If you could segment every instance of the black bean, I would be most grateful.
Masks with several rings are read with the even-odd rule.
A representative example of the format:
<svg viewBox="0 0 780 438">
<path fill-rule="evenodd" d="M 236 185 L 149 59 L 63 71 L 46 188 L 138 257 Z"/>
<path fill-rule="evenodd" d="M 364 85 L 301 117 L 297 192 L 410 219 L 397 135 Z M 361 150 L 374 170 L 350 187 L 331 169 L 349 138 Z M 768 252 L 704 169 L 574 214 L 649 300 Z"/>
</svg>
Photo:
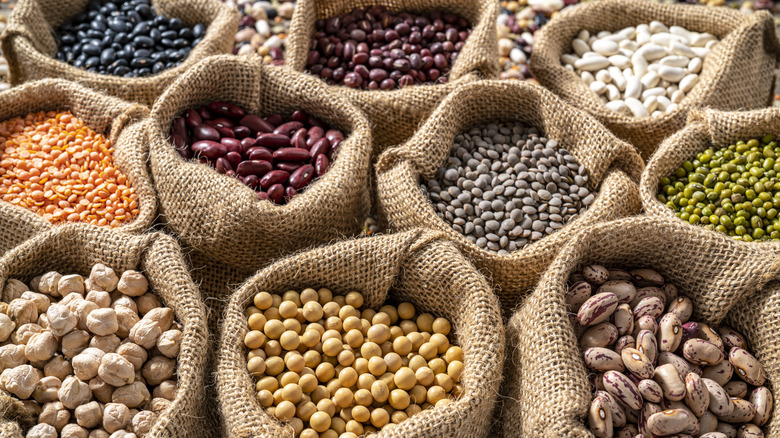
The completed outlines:
<svg viewBox="0 0 780 438">
<path fill-rule="evenodd" d="M 133 38 L 133 45 L 137 48 L 147 48 L 154 47 L 154 41 L 151 37 L 143 35 L 139 35 Z"/>
<path fill-rule="evenodd" d="M 205 33 L 206 29 L 205 25 L 199 23 L 199 24 L 194 25 L 192 30 L 194 38 L 201 38 Z"/>
<path fill-rule="evenodd" d="M 116 54 L 114 50 L 110 48 L 105 50 L 100 54 L 100 63 L 103 65 L 108 65 L 112 63 L 116 60 Z"/>
<path fill-rule="evenodd" d="M 88 55 L 93 56 L 99 55 L 101 53 L 101 49 L 100 46 L 95 44 L 90 43 L 85 45 L 81 48 L 82 52 Z"/>
</svg>

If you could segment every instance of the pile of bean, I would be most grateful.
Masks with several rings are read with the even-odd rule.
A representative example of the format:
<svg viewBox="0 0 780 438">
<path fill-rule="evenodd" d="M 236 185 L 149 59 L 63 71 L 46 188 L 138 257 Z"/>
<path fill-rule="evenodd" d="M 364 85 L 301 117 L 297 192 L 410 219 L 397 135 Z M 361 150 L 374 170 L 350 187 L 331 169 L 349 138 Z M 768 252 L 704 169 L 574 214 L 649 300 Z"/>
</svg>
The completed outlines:
<svg viewBox="0 0 780 438">
<path fill-rule="evenodd" d="M 87 280 L 79 275 L 63 275 L 53 271 L 32 279 L 29 287 L 19 280 L 9 279 L 2 294 L 9 302 L 0 304 L 0 361 L 3 365 L 0 387 L 22 400 L 36 425 L 27 432 L 26 438 L 77 438 L 142 437 L 152 428 L 159 414 L 169 407 L 177 392 L 175 371 L 183 332 L 170 308 L 164 307 L 148 287 L 148 281 L 141 272 L 127 270 L 119 276 L 110 268 L 100 264 L 93 267 Z"/>
<path fill-rule="evenodd" d="M 248 370 L 256 379 L 257 400 L 269 413 L 292 427 L 297 438 L 355 438 L 388 429 L 424 410 L 452 402 L 463 390 L 460 380 L 464 368 L 462 348 L 451 345 L 447 337 L 451 330 L 451 324 L 445 318 L 435 318 L 426 312 L 418 315 L 412 303 L 402 303 L 397 306 L 385 305 L 378 312 L 371 309 L 358 310 L 364 303 L 363 295 L 353 291 L 345 296 L 334 296 L 329 289 L 305 289 L 300 292 L 287 291 L 282 296 L 261 291 L 254 298 L 254 305 L 247 309 L 249 333 L 245 337 L 245 344 L 248 349 Z"/>
<path fill-rule="evenodd" d="M 690 223 L 719 231 L 741 241 L 768 240 L 780 240 L 780 219 L 777 214 L 780 207 L 780 181 L 777 176 L 780 171 L 780 160 L 776 162 L 780 149 L 772 134 L 759 139 L 752 139 L 746 142 L 742 141 L 716 151 L 711 148 L 697 154 L 694 160 L 684 162 L 672 176 L 661 179 L 657 199 L 673 209 L 678 217 Z"/>
<path fill-rule="evenodd" d="M 716 330 L 705 323 L 692 321 L 693 303 L 687 297 L 679 296 L 675 285 L 666 282 L 659 273 L 649 269 L 626 271 L 591 264 L 573 275 L 566 302 L 572 312 L 576 312 L 575 328 L 586 366 L 593 371 L 591 382 L 595 393 L 588 415 L 589 429 L 599 438 L 648 436 L 699 436 L 705 438 L 747 437 L 756 438 L 764 436 L 760 427 L 767 423 L 772 412 L 773 395 L 764 385 L 767 375 L 762 366 L 750 352 L 744 336 L 723 324 Z"/>
<path fill-rule="evenodd" d="M 295 6 L 295 1 L 286 0 L 280 3 L 267 1 L 243 0 L 228 0 L 224 3 L 237 7 L 242 16 L 239 22 L 239 29 L 236 34 L 233 52 L 238 55 L 259 55 L 265 64 L 280 65 L 284 64 L 284 54 L 285 44 Z"/>
<path fill-rule="evenodd" d="M 354 10 L 349 14 L 316 21 L 316 32 L 312 39 L 306 67 L 312 74 L 320 76 L 330 84 L 340 84 L 355 88 L 388 90 L 422 83 L 444 83 L 451 68 L 470 33 L 470 26 L 467 20 L 454 14 L 435 11 L 419 15 L 402 12 L 398 13 L 389 11 L 383 5 Z"/>
<path fill-rule="evenodd" d="M 87 222 L 95 225 L 116 227 L 130 221 L 140 213 L 137 194 L 129 184 L 125 175 L 114 166 L 110 141 L 84 124 L 83 120 L 76 118 L 68 112 L 60 113 L 51 111 L 36 113 L 0 122 L 0 143 L 4 148 L 0 156 L 0 195 L 4 201 L 29 209 L 51 222 Z"/>
<path fill-rule="evenodd" d="M 583 29 L 572 42 L 573 54 L 563 54 L 560 61 L 568 68 L 579 74 L 582 79 L 610 110 L 636 117 L 658 116 L 668 111 L 673 111 L 698 82 L 703 63 L 712 47 L 719 42 L 713 34 L 693 32 L 678 26 L 669 27 L 657 21 L 641 25 L 629 27 L 614 33 L 606 31 L 593 35 Z"/>
<path fill-rule="evenodd" d="M 420 186 L 432 201 L 436 214 L 478 247 L 502 254 L 506 254 L 526 246 L 563 227 L 594 201 L 595 197 L 586 187 L 588 177 L 583 166 L 554 140 L 543 137 L 537 129 L 520 122 L 489 124 L 456 136 L 448 163 L 437 172 L 437 176 Z"/>
<path fill-rule="evenodd" d="M 61 25 L 57 30 L 59 49 L 57 59 L 90 72 L 127 77 L 139 77 L 148 76 L 176 66 L 188 56 L 191 50 L 204 36 L 206 28 L 202 23 L 191 27 L 185 27 L 180 19 L 157 16 L 149 0 L 111 0 L 104 2 L 92 0 L 87 5 L 86 11 L 79 13 Z"/>
<path fill-rule="evenodd" d="M 245 184 L 256 191 L 259 200 L 267 199 L 277 204 L 284 204 L 295 196 L 316 178 L 326 174 L 344 136 L 340 131 L 328 128 L 321 120 L 296 110 L 289 118 L 276 114 L 263 118 L 256 115 L 246 115 L 243 109 L 235 105 L 222 102 L 214 102 L 196 109 L 188 109 L 184 115 L 174 119 L 171 130 L 171 141 L 178 153 L 185 159 L 197 157 L 200 162 L 215 167 L 218 172 L 230 176 L 236 176 Z"/>
</svg>

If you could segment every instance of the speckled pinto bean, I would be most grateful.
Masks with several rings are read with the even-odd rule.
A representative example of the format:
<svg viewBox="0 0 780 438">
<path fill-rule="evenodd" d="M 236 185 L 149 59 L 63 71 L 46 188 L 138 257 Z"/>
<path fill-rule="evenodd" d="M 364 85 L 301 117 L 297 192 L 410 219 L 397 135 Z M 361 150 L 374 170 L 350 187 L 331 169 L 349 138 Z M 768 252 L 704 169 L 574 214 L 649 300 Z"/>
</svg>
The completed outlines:
<svg viewBox="0 0 780 438">
<path fill-rule="evenodd" d="M 690 339 L 683 345 L 683 353 L 685 358 L 689 361 L 698 365 L 702 365 L 706 366 L 711 365 L 716 365 L 722 362 L 724 358 L 723 351 L 714 344 L 708 341 L 701 339 Z"/>
<path fill-rule="evenodd" d="M 612 324 L 607 322 L 603 322 L 587 329 L 580 338 L 580 345 L 582 348 L 601 347 L 606 347 L 615 343 L 618 338 L 618 332 L 616 327 Z"/>
<path fill-rule="evenodd" d="M 632 374 L 641 379 L 649 379 L 653 377 L 653 364 L 643 353 L 636 349 L 632 348 L 626 348 L 621 351 L 621 356 L 623 364 Z"/>
<path fill-rule="evenodd" d="M 647 435 L 651 434 L 647 428 L 647 424 L 650 417 L 655 414 L 663 411 L 663 409 L 658 405 L 654 403 L 645 403 L 639 413 L 637 421 L 638 427 L 640 434 Z"/>
<path fill-rule="evenodd" d="M 621 356 L 612 350 L 607 348 L 593 347 L 585 350 L 583 354 L 584 362 L 589 368 L 600 371 L 606 371 L 613 370 L 622 372 L 625 368 Z"/>
<path fill-rule="evenodd" d="M 636 318 L 641 318 L 645 316 L 648 316 L 655 320 L 657 318 L 663 313 L 664 307 L 664 303 L 660 298 L 656 297 L 646 297 L 639 302 L 634 309 L 634 314 Z"/>
<path fill-rule="evenodd" d="M 749 401 L 735 397 L 729 397 L 734 405 L 734 408 L 731 414 L 723 415 L 719 416 L 719 420 L 730 423 L 746 423 L 751 421 L 756 416 L 756 409 Z"/>
<path fill-rule="evenodd" d="M 610 292 L 616 295 L 620 303 L 630 303 L 634 298 L 636 294 L 636 288 L 630 281 L 607 281 L 598 287 L 597 293 Z"/>
<path fill-rule="evenodd" d="M 726 383 L 727 384 L 722 385 L 724 389 L 731 397 L 746 398 L 748 393 L 748 385 L 743 381 L 734 380 Z"/>
<path fill-rule="evenodd" d="M 577 315 L 579 323 L 584 326 L 591 326 L 607 320 L 618 306 L 618 300 L 615 294 L 611 293 L 601 293 L 593 296 L 586 301 L 580 308 Z"/>
<path fill-rule="evenodd" d="M 734 347 L 730 350 L 728 359 L 735 370 L 737 375 L 748 383 L 755 386 L 759 386 L 763 385 L 766 379 L 766 374 L 762 366 L 752 354 L 742 348 Z"/>
<path fill-rule="evenodd" d="M 636 385 L 628 377 L 621 373 L 616 371 L 607 371 L 603 377 L 603 382 L 605 390 L 615 397 L 620 402 L 633 409 L 641 409 L 643 401 Z"/>
<path fill-rule="evenodd" d="M 739 333 L 729 327 L 720 325 L 717 330 L 723 341 L 725 349 L 728 351 L 735 347 L 747 349 L 747 343 L 743 336 Z"/>
<path fill-rule="evenodd" d="M 686 297 L 679 297 L 669 304 L 667 312 L 674 313 L 683 324 L 687 322 L 692 315 L 693 311 L 693 305 L 690 299 Z"/>
<path fill-rule="evenodd" d="M 693 419 L 688 411 L 681 409 L 670 409 L 654 414 L 648 418 L 647 425 L 647 429 L 653 434 L 666 436 L 681 432 L 688 428 Z"/>
<path fill-rule="evenodd" d="M 734 368 L 728 360 L 724 360 L 720 363 L 713 366 L 704 367 L 702 370 L 702 376 L 710 379 L 722 386 L 726 385 L 732 377 Z"/>
<path fill-rule="evenodd" d="M 663 398 L 663 394 L 662 389 L 658 383 L 653 380 L 645 379 L 640 381 L 637 385 L 639 391 L 643 398 L 648 401 L 653 403 L 657 403 L 661 402 Z"/>
<path fill-rule="evenodd" d="M 754 389 L 751 393 L 748 401 L 754 406 L 756 413 L 752 420 L 752 423 L 762 427 L 768 420 L 771 415 L 773 406 L 773 397 L 771 392 L 767 388 L 762 386 Z"/>
<path fill-rule="evenodd" d="M 697 366 L 691 364 L 681 357 L 673 353 L 667 352 L 662 352 L 658 354 L 657 361 L 657 365 L 673 364 L 677 370 L 681 378 L 685 378 L 690 372 L 695 372 L 692 368 L 692 366 Z M 699 370 L 698 374 L 701 374 L 701 370 Z"/>
<path fill-rule="evenodd" d="M 651 331 L 647 330 L 641 330 L 638 334 L 636 338 L 637 350 L 644 354 L 651 362 L 655 362 L 657 355 L 657 341 L 655 335 Z"/>
<path fill-rule="evenodd" d="M 684 398 L 685 402 L 695 416 L 700 417 L 706 412 L 709 405 L 709 392 L 699 376 L 690 372 L 685 378 L 686 393 Z"/>
<path fill-rule="evenodd" d="M 737 432 L 737 438 L 763 438 L 764 434 L 761 429 L 757 426 L 753 424 L 746 424 L 741 426 Z"/>
<path fill-rule="evenodd" d="M 613 428 L 617 428 L 621 427 L 625 425 L 627 420 L 625 413 L 621 404 L 609 393 L 603 390 L 596 392 L 596 397 L 604 398 L 608 405 L 612 414 Z"/>
<path fill-rule="evenodd" d="M 322 121 L 301 111 L 295 111 L 287 118 L 277 113 L 264 118 L 256 115 L 246 115 L 244 110 L 238 106 L 227 102 L 213 102 L 197 109 L 189 109 L 173 121 L 170 134 L 170 142 L 183 159 L 195 159 L 216 169 L 219 173 L 237 178 L 255 191 L 258 199 L 283 204 L 293 198 L 313 181 L 326 173 L 335 157 L 340 144 L 346 138 L 340 131 L 327 128 Z"/>
<path fill-rule="evenodd" d="M 665 295 L 663 292 L 663 290 L 657 287 L 645 287 L 637 289 L 637 290 L 633 298 L 629 303 L 633 309 L 644 299 L 650 297 L 656 297 L 665 303 Z"/>
<path fill-rule="evenodd" d="M 662 389 L 666 398 L 673 401 L 678 401 L 684 398 L 686 391 L 686 387 L 677 370 L 673 365 L 669 364 L 655 367 L 653 379 L 658 382 Z"/>
<path fill-rule="evenodd" d="M 627 335 L 621 337 L 616 341 L 615 350 L 620 355 L 625 348 L 635 348 L 636 344 L 635 339 L 631 335 Z"/>
<path fill-rule="evenodd" d="M 624 303 L 619 305 L 616 309 L 613 316 L 614 324 L 618 330 L 618 334 L 622 336 L 633 332 L 634 324 L 634 315 L 629 305 Z"/>
<path fill-rule="evenodd" d="M 634 330 L 634 335 L 638 336 L 639 332 L 645 330 L 650 332 L 655 336 L 658 332 L 658 324 L 655 318 L 646 315 L 635 319 Z"/>
<path fill-rule="evenodd" d="M 710 397 L 709 410 L 719 417 L 731 414 L 735 407 L 733 402 L 724 389 L 716 382 L 707 378 L 702 378 L 702 381 L 705 385 L 709 393 Z"/>
<path fill-rule="evenodd" d="M 612 414 L 607 401 L 602 397 L 596 397 L 592 402 L 589 409 L 588 416 L 591 431 L 598 438 L 611 438 L 613 435 L 613 431 Z"/>
<path fill-rule="evenodd" d="M 570 287 L 566 297 L 566 303 L 572 312 L 577 312 L 582 305 L 591 295 L 592 289 L 589 283 L 581 281 L 574 284 Z"/>
</svg>

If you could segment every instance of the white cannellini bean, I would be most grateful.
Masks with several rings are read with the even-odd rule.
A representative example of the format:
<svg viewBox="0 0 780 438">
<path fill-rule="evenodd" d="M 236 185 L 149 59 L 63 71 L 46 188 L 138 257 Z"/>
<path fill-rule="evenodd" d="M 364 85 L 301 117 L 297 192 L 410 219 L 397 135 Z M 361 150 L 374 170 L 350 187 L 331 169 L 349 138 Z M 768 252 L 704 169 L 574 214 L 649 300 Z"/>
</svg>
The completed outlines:
<svg viewBox="0 0 780 438">
<path fill-rule="evenodd" d="M 630 50 L 628 51 L 634 52 L 639 48 L 638 44 L 634 41 L 627 39 L 620 42 L 619 45 L 621 49 Z"/>
<path fill-rule="evenodd" d="M 647 30 L 643 31 L 638 28 L 637 33 L 635 37 L 637 44 L 641 45 L 645 44 L 650 41 L 651 35 Z"/>
<path fill-rule="evenodd" d="M 657 117 L 663 115 L 663 112 L 658 110 L 655 110 L 651 115 L 651 117 Z"/>
<path fill-rule="evenodd" d="M 682 43 L 678 42 L 671 42 L 670 46 L 672 53 L 690 58 L 696 57 L 698 55 L 694 51 L 686 45 Z"/>
<path fill-rule="evenodd" d="M 660 80 L 659 76 L 655 72 L 649 71 L 651 72 L 646 73 L 640 80 L 641 83 L 647 88 L 651 88 L 655 86 Z"/>
<path fill-rule="evenodd" d="M 577 60 L 574 64 L 575 68 L 587 71 L 594 71 L 608 67 L 610 65 L 608 59 L 604 57 L 599 55 L 599 56 L 588 57 Z"/>
<path fill-rule="evenodd" d="M 601 81 L 597 80 L 589 84 L 589 88 L 594 92 L 599 95 L 603 94 L 606 90 L 606 84 Z"/>
<path fill-rule="evenodd" d="M 651 36 L 650 41 L 661 46 L 667 46 L 674 40 L 671 34 L 664 32 L 660 32 L 662 33 L 657 33 Z"/>
<path fill-rule="evenodd" d="M 574 65 L 580 58 L 574 55 L 570 54 L 563 54 L 565 55 L 561 55 L 561 58 L 562 64 L 567 65 L 567 64 Z"/>
<path fill-rule="evenodd" d="M 591 72 L 587 71 L 583 71 L 581 74 L 581 79 L 588 85 L 595 81 L 595 78 Z"/>
<path fill-rule="evenodd" d="M 658 108 L 662 111 L 665 111 L 671 104 L 671 102 L 667 96 L 663 95 L 657 97 Z"/>
<path fill-rule="evenodd" d="M 679 88 L 682 92 L 687 93 L 698 83 L 699 76 L 695 74 L 689 74 L 680 80 L 679 84 Z"/>
<path fill-rule="evenodd" d="M 638 51 L 632 56 L 631 60 L 633 65 L 633 73 L 635 76 L 642 77 L 648 70 L 648 63 L 641 52 L 642 51 Z"/>
<path fill-rule="evenodd" d="M 623 112 L 627 111 L 628 107 L 627 106 L 623 100 L 613 100 L 604 105 L 609 109 L 616 112 Z"/>
<path fill-rule="evenodd" d="M 652 113 L 657 107 L 658 105 L 657 97 L 653 95 L 650 95 L 643 103 L 648 112 Z"/>
<path fill-rule="evenodd" d="M 578 34 L 578 38 L 584 41 L 588 41 L 590 37 L 590 34 L 588 30 L 582 29 Z"/>
<path fill-rule="evenodd" d="M 641 52 L 643 57 L 648 61 L 659 60 L 667 55 L 667 49 L 661 46 L 653 44 L 647 44 L 640 48 L 637 53 Z"/>
<path fill-rule="evenodd" d="M 670 26 L 669 28 L 669 32 L 674 35 L 680 36 L 689 40 L 691 40 L 691 32 L 684 28 L 680 26 Z"/>
<path fill-rule="evenodd" d="M 614 85 L 609 83 L 606 87 L 606 95 L 609 100 L 612 101 L 620 98 L 620 92 L 618 88 Z"/>
<path fill-rule="evenodd" d="M 608 72 L 611 78 L 611 82 L 616 86 L 619 91 L 624 91 L 626 87 L 626 79 L 621 70 L 614 66 L 608 67 Z"/>
<path fill-rule="evenodd" d="M 666 65 L 661 65 L 658 71 L 658 76 L 667 81 L 672 82 L 678 82 L 685 77 L 685 70 L 679 67 L 675 67 Z"/>
<path fill-rule="evenodd" d="M 702 48 L 696 47 L 692 47 L 694 48 L 689 48 L 694 52 L 695 56 L 697 56 L 701 58 L 705 58 L 709 53 L 710 52 L 710 48 L 706 48 L 706 47 Z"/>
<path fill-rule="evenodd" d="M 582 57 L 584 53 L 590 51 L 590 48 L 586 42 L 581 39 L 577 38 L 572 41 L 572 47 L 575 53 L 580 57 Z"/>
<path fill-rule="evenodd" d="M 647 117 L 649 114 L 642 102 L 637 99 L 633 98 L 626 98 L 625 103 L 629 109 L 635 117 Z"/>
<path fill-rule="evenodd" d="M 601 81 L 605 83 L 610 83 L 611 81 L 611 77 L 608 70 L 604 69 L 606 70 L 599 70 L 596 74 L 595 76 L 596 80 Z"/>
<path fill-rule="evenodd" d="M 642 92 L 642 99 L 644 100 L 650 97 L 651 96 L 659 96 L 666 95 L 666 91 L 664 88 L 660 87 L 657 87 L 653 88 L 649 88 Z"/>
<path fill-rule="evenodd" d="M 685 95 L 684 91 L 678 90 L 672 94 L 671 100 L 674 104 L 678 104 L 684 99 Z"/>
<path fill-rule="evenodd" d="M 688 66 L 689 62 L 688 58 L 684 56 L 675 55 L 671 55 L 665 57 L 661 59 L 659 63 L 662 65 L 666 65 L 676 67 L 684 67 Z"/>
<path fill-rule="evenodd" d="M 612 65 L 621 68 L 626 68 L 631 66 L 631 59 L 626 56 L 620 54 L 618 55 L 613 55 L 608 58 Z"/>
<path fill-rule="evenodd" d="M 701 58 L 696 57 L 696 58 L 691 59 L 687 66 L 687 70 L 691 73 L 698 73 L 701 71 L 702 65 L 703 63 Z"/>
<path fill-rule="evenodd" d="M 635 98 L 635 99 L 640 97 L 642 92 L 642 86 L 641 82 L 639 78 L 635 76 L 627 79 L 626 89 L 624 94 L 625 98 Z"/>
<path fill-rule="evenodd" d="M 649 25 L 649 28 L 650 32 L 654 33 L 665 32 L 669 32 L 669 28 L 664 24 L 658 21 L 653 20 Z"/>
</svg>

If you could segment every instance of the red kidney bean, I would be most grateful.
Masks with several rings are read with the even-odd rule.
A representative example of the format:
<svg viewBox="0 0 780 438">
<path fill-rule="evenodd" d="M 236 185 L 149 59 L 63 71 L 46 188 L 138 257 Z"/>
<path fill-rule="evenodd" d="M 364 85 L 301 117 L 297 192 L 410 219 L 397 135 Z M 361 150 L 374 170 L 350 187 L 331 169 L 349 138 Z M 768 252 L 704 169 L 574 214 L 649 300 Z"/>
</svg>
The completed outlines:
<svg viewBox="0 0 780 438">
<path fill-rule="evenodd" d="M 325 131 L 320 127 L 316 126 L 308 130 L 308 136 L 306 140 L 306 144 L 307 148 L 311 148 L 317 141 L 324 137 Z"/>
<path fill-rule="evenodd" d="M 219 119 L 214 119 L 210 125 L 215 127 L 216 128 L 224 127 L 231 128 L 231 129 L 235 126 L 236 126 L 233 122 L 225 118 L 217 118 Z"/>
<path fill-rule="evenodd" d="M 330 150 L 327 155 L 331 159 L 333 159 L 334 155 L 336 154 L 341 143 L 341 141 L 335 141 L 332 145 Z"/>
<path fill-rule="evenodd" d="M 198 112 L 202 120 L 209 120 L 214 118 L 214 117 L 211 113 L 206 107 L 202 107 L 198 109 Z"/>
<path fill-rule="evenodd" d="M 226 160 L 227 159 L 231 166 L 231 168 L 235 169 L 241 162 L 242 158 L 240 154 L 235 152 L 229 152 L 224 156 Z"/>
<path fill-rule="evenodd" d="M 220 141 L 220 133 L 214 128 L 205 124 L 201 124 L 203 125 L 199 125 L 193 129 L 193 134 L 196 139 L 201 140 Z"/>
<path fill-rule="evenodd" d="M 273 133 L 288 136 L 288 137 L 298 130 L 303 128 L 303 123 L 295 121 L 291 121 L 278 126 L 274 129 Z"/>
<path fill-rule="evenodd" d="M 248 150 L 256 145 L 256 139 L 251 137 L 246 137 L 248 138 L 241 139 L 242 150 L 243 149 L 242 153 Z"/>
<path fill-rule="evenodd" d="M 260 191 L 258 192 L 256 192 L 257 198 L 257 199 L 261 201 L 264 200 L 270 200 L 267 193 Z"/>
<path fill-rule="evenodd" d="M 274 151 L 273 156 L 274 160 L 289 162 L 306 162 L 310 160 L 309 150 L 298 148 L 285 148 Z"/>
<path fill-rule="evenodd" d="M 257 138 L 256 145 L 268 147 L 276 149 L 286 147 L 291 147 L 290 138 L 286 136 L 277 134 L 260 134 Z"/>
<path fill-rule="evenodd" d="M 189 141 L 189 135 L 187 130 L 186 121 L 183 117 L 179 117 L 174 120 L 172 127 L 172 134 L 178 135 L 187 142 Z"/>
<path fill-rule="evenodd" d="M 217 130 L 222 137 L 226 137 L 235 138 L 235 134 L 231 128 L 225 127 L 218 127 Z"/>
<path fill-rule="evenodd" d="M 260 180 L 260 185 L 263 189 L 267 189 L 271 186 L 275 184 L 282 184 L 286 182 L 290 177 L 290 173 L 286 171 L 280 170 L 274 170 L 264 175 Z"/>
<path fill-rule="evenodd" d="M 325 133 L 325 137 L 333 144 L 336 140 L 340 141 L 344 141 L 344 137 L 343 134 L 339 131 L 334 129 L 330 129 Z"/>
<path fill-rule="evenodd" d="M 248 186 L 254 190 L 255 189 L 259 186 L 259 183 L 260 179 L 255 175 L 250 175 L 245 178 L 243 182 Z"/>
<path fill-rule="evenodd" d="M 294 133 L 291 138 L 291 145 L 296 148 L 306 148 L 306 141 L 305 139 L 308 132 L 307 128 L 301 128 Z"/>
<path fill-rule="evenodd" d="M 292 173 L 304 165 L 304 163 L 297 163 L 281 162 L 276 164 L 276 168 L 280 170 L 286 171 L 290 173 Z"/>
<path fill-rule="evenodd" d="M 238 124 L 248 127 L 255 135 L 258 133 L 270 133 L 274 131 L 274 126 L 267 122 L 267 121 L 256 115 L 247 115 L 240 120 Z"/>
<path fill-rule="evenodd" d="M 188 109 L 185 113 L 185 118 L 189 129 L 193 129 L 199 125 L 203 124 L 203 121 L 198 112 L 192 109 Z"/>
<path fill-rule="evenodd" d="M 291 114 L 290 118 L 292 121 L 301 122 L 306 122 L 308 116 L 305 112 L 300 110 L 296 110 Z"/>
<path fill-rule="evenodd" d="M 327 154 L 331 146 L 330 141 L 326 138 L 322 138 L 314 144 L 311 148 L 309 152 L 311 158 L 315 158 L 319 155 L 323 154 Z"/>
<path fill-rule="evenodd" d="M 223 157 L 221 157 L 216 160 L 216 165 L 215 167 L 218 172 L 224 174 L 228 171 L 233 170 L 231 165 L 227 159 Z"/>
<path fill-rule="evenodd" d="M 265 118 L 266 121 L 272 125 L 275 126 L 281 125 L 284 121 L 282 116 L 279 114 L 274 114 Z"/>
<path fill-rule="evenodd" d="M 265 161 L 261 160 L 250 160 L 241 162 L 237 167 L 236 171 L 239 175 L 243 176 L 254 175 L 260 176 L 264 175 L 269 172 L 272 171 L 273 167 L 270 162 Z"/>
<path fill-rule="evenodd" d="M 283 201 L 284 193 L 284 187 L 280 184 L 276 184 L 268 188 L 267 194 L 269 199 L 278 204 L 279 204 Z"/>
<path fill-rule="evenodd" d="M 252 132 L 249 127 L 239 125 L 232 128 L 235 135 L 238 139 L 250 138 L 252 136 Z"/>
<path fill-rule="evenodd" d="M 171 137 L 171 142 L 176 150 L 183 150 L 187 148 L 187 145 L 184 139 L 180 136 L 176 134 L 172 134 Z"/>
<path fill-rule="evenodd" d="M 221 102 L 213 102 L 207 105 L 208 110 L 213 113 L 225 117 L 236 118 L 240 118 L 244 116 L 244 110 L 237 106 L 229 103 Z"/>
<path fill-rule="evenodd" d="M 247 151 L 247 158 L 250 160 L 262 160 L 270 162 L 274 161 L 273 160 L 273 156 L 270 150 L 263 147 L 253 147 Z"/>
<path fill-rule="evenodd" d="M 221 138 L 220 143 L 226 148 L 227 152 L 235 152 L 240 153 L 244 150 L 240 141 L 234 138 Z"/>
<path fill-rule="evenodd" d="M 224 174 L 227 176 L 232 177 L 236 176 L 235 171 L 231 170 L 230 170 Z"/>
<path fill-rule="evenodd" d="M 285 197 L 288 201 L 293 198 L 298 194 L 297 190 L 292 187 L 286 187 L 285 190 Z"/>
<path fill-rule="evenodd" d="M 305 165 L 297 170 L 290 176 L 289 181 L 289 185 L 297 190 L 301 189 L 309 183 L 313 177 L 315 173 L 315 168 L 311 165 Z"/>
<path fill-rule="evenodd" d="M 225 147 L 221 144 L 214 141 L 205 140 L 194 143 L 192 146 L 192 151 L 206 158 L 215 159 L 224 155 L 227 151 Z"/>
<path fill-rule="evenodd" d="M 330 163 L 329 159 L 324 155 L 319 155 L 315 162 L 315 170 L 316 176 L 320 177 L 328 171 Z"/>
</svg>

